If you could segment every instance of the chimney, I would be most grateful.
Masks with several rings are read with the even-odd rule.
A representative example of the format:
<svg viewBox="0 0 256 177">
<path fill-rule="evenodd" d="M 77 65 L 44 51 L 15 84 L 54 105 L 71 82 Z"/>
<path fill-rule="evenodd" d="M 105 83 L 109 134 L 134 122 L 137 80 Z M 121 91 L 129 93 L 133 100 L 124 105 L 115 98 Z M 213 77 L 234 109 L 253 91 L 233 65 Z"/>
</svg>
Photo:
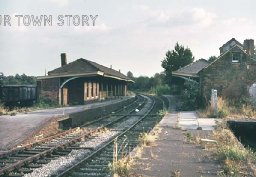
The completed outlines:
<svg viewBox="0 0 256 177">
<path fill-rule="evenodd" d="M 67 64 L 67 62 L 66 53 L 61 53 L 61 67 L 62 67 Z"/>
<path fill-rule="evenodd" d="M 249 55 L 254 55 L 254 40 L 252 39 L 246 39 L 245 41 L 244 39 L 243 50 L 245 50 L 245 52 Z"/>
<path fill-rule="evenodd" d="M 110 65 L 111 70 L 112 69 L 112 65 Z"/>
</svg>

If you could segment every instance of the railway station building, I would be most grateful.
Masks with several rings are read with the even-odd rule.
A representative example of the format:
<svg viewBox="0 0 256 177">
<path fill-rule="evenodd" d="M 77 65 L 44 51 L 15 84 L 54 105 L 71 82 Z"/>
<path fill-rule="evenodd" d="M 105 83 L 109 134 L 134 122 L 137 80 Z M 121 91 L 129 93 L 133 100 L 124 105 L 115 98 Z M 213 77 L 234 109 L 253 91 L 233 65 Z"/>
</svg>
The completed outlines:
<svg viewBox="0 0 256 177">
<path fill-rule="evenodd" d="M 61 67 L 60 67 L 48 72 L 48 75 L 44 76 L 37 77 L 38 96 L 41 97 L 47 98 L 54 101 L 58 101 L 59 104 L 64 106 L 71 105 L 85 104 L 86 102 L 90 102 L 94 100 L 101 100 L 118 97 L 125 96 L 127 95 L 127 84 L 133 81 L 119 71 L 104 66 L 89 60 L 81 58 L 69 63 L 67 61 L 66 54 L 62 52 L 61 57 Z"/>
</svg>

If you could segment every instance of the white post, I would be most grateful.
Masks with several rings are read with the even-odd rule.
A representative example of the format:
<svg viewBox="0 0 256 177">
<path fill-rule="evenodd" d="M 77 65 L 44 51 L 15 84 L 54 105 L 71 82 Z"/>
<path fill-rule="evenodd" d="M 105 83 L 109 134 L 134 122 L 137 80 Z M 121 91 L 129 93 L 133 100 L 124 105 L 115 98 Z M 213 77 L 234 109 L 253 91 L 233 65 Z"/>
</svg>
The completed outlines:
<svg viewBox="0 0 256 177">
<path fill-rule="evenodd" d="M 216 89 L 212 89 L 211 92 L 211 109 L 212 109 L 215 116 L 217 115 L 218 111 L 218 103 L 217 90 Z"/>
</svg>

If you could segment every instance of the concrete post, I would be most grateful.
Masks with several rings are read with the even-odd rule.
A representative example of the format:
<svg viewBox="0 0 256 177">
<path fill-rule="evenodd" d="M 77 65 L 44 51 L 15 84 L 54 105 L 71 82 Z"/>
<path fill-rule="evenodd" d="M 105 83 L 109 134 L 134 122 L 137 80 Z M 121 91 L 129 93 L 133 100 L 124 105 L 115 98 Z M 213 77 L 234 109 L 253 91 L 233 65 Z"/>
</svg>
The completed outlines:
<svg viewBox="0 0 256 177">
<path fill-rule="evenodd" d="M 217 90 L 213 89 L 211 91 L 211 108 L 215 116 L 217 116 L 218 112 L 218 103 Z"/>
</svg>

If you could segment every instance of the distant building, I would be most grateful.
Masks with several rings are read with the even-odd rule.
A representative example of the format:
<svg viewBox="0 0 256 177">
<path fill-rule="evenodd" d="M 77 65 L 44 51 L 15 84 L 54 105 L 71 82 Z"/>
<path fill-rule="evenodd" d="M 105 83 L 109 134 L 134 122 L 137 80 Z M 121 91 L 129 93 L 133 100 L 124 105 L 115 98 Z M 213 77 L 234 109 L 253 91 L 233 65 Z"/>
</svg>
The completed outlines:
<svg viewBox="0 0 256 177">
<path fill-rule="evenodd" d="M 55 69 L 51 71 L 49 71 L 47 76 L 42 76 L 37 78 L 37 82 L 39 97 L 42 97 L 50 99 L 54 101 L 58 101 L 60 105 L 66 105 L 83 104 L 89 101 L 96 100 L 100 100 L 113 97 L 126 96 L 127 94 L 127 82 L 134 82 L 126 76 L 120 72 L 91 61 L 81 58 L 74 61 L 70 63 L 67 63 L 66 53 L 61 53 L 61 67 Z"/>
<path fill-rule="evenodd" d="M 200 84 L 201 94 L 205 101 L 208 101 L 210 98 L 211 89 L 218 89 L 218 95 L 220 96 L 232 98 L 239 98 L 243 96 L 247 96 L 252 92 L 250 88 L 256 81 L 256 62 L 254 48 L 254 39 L 246 39 L 243 45 L 235 39 L 233 38 L 220 47 L 220 56 L 216 60 L 209 64 L 206 60 L 199 60 L 176 71 L 172 72 L 173 76 L 195 81 Z"/>
</svg>

